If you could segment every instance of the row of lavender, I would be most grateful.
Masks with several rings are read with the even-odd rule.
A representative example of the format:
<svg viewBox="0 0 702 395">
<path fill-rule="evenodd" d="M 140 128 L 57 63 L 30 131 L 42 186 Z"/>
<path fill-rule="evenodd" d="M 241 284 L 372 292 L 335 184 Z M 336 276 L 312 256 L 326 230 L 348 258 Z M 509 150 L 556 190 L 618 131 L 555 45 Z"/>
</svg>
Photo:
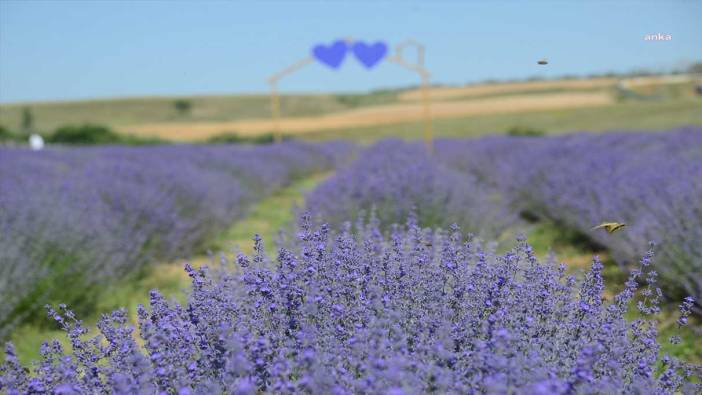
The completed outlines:
<svg viewBox="0 0 702 395">
<path fill-rule="evenodd" d="M 509 211 L 506 202 L 497 189 L 486 185 L 469 173 L 452 168 L 430 156 L 421 143 L 408 143 L 397 140 L 387 140 L 363 150 L 353 164 L 321 184 L 307 196 L 307 209 L 320 221 L 338 225 L 348 220 L 376 217 L 383 229 L 394 223 L 402 223 L 410 215 L 416 216 L 421 226 L 448 226 L 456 222 L 465 229 L 486 239 L 493 239 L 516 220 L 517 216 Z"/>
<path fill-rule="evenodd" d="M 679 291 L 678 296 L 689 294 L 700 300 L 702 296 L 702 127 L 688 127 L 659 133 L 641 132 L 624 132 L 600 134 L 585 133 L 546 138 L 488 138 L 472 142 L 443 141 L 438 143 L 441 160 L 454 168 L 471 174 L 503 192 L 513 211 L 527 212 L 552 220 L 564 227 L 578 231 L 608 249 L 616 260 L 623 264 L 635 261 L 639 251 L 652 241 L 657 244 L 662 278 L 670 291 Z M 591 231 L 592 226 L 605 221 L 616 221 L 628 224 L 626 229 L 613 235 Z"/>
<path fill-rule="evenodd" d="M 333 167 L 335 161 L 349 152 L 349 146 L 337 144 L 315 145 L 288 143 L 275 146 L 166 146 L 142 147 L 58 148 L 37 152 L 20 149 L 0 149 L 0 296 L 0 338 L 15 323 L 49 301 L 60 301 L 82 307 L 91 299 L 90 294 L 109 281 L 136 272 L 153 259 L 169 259 L 188 255 L 213 233 L 221 230 L 244 213 L 250 203 L 289 182 L 296 176 Z"/>
<path fill-rule="evenodd" d="M 553 137 L 491 137 L 475 140 L 441 140 L 436 142 L 435 155 L 430 158 L 418 143 L 384 141 L 366 150 L 355 164 L 320 186 L 309 198 L 308 208 L 328 220 L 339 221 L 373 209 L 382 223 L 397 222 L 414 207 L 421 224 L 447 227 L 455 221 L 468 231 L 487 236 L 496 236 L 502 230 L 516 223 L 519 214 L 525 212 L 555 221 L 562 226 L 578 231 L 609 249 L 620 263 L 635 262 L 638 252 L 655 240 L 663 265 L 659 268 L 668 289 L 702 299 L 702 127 L 689 127 L 660 133 L 617 132 L 604 134 L 585 133 Z M 613 235 L 591 231 L 592 226 L 604 221 L 620 221 L 628 224 L 626 230 Z"/>
<path fill-rule="evenodd" d="M 356 232 L 332 233 L 325 225 L 315 230 L 304 223 L 290 249 L 281 249 L 275 262 L 269 261 L 258 237 L 252 258 L 240 255 L 231 269 L 225 260 L 223 272 L 185 267 L 193 281 L 187 306 L 172 305 L 156 291 L 151 291 L 150 308 L 138 307 L 139 330 L 136 336 L 123 309 L 102 317 L 99 336 L 87 338 L 87 331 L 66 306 L 48 312 L 68 334 L 72 347 L 67 353 L 58 341 L 43 344 L 40 361 L 28 369 L 21 365 L 11 344 L 6 346 L 6 363 L 0 366 L 0 393 L 190 394 L 356 394 L 484 394 L 522 393 L 527 394 L 649 394 L 700 393 L 702 369 L 658 353 L 657 320 L 658 302 L 652 251 L 645 254 L 623 289 L 611 302 L 603 302 L 602 264 L 594 258 L 591 270 L 579 281 L 553 262 L 539 262 L 524 239 L 505 255 L 498 255 L 456 229 L 449 231 L 421 229 L 411 220 L 406 226 L 396 227 L 386 236 L 374 223 L 358 225 Z M 692 301 L 688 298 L 681 303 L 677 327 L 686 325 Z M 624 315 L 636 305 L 643 317 L 630 323 Z M 643 289 L 636 289 L 639 281 L 645 282 Z"/>
</svg>

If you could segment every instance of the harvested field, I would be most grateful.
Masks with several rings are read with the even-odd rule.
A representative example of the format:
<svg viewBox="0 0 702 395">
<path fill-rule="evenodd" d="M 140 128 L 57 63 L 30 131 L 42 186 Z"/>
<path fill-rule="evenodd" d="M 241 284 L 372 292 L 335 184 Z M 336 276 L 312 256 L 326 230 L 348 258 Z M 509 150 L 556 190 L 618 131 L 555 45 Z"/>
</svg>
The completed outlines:
<svg viewBox="0 0 702 395">
<path fill-rule="evenodd" d="M 478 100 L 453 101 L 432 103 L 431 114 L 434 119 L 459 117 L 475 115 L 528 112 L 533 111 L 612 105 L 613 99 L 609 94 L 602 92 L 573 92 L 571 93 L 535 94 L 518 95 Z M 421 120 L 423 116 L 421 103 L 401 103 L 362 108 L 312 117 L 285 117 L 280 119 L 280 127 L 285 133 L 293 134 L 332 129 L 397 124 Z M 269 119 L 253 119 L 229 122 L 190 122 L 142 124 L 124 126 L 120 130 L 138 135 L 164 137 L 175 140 L 188 141 L 204 139 L 225 132 L 235 132 L 241 135 L 253 135 L 262 134 L 273 130 L 273 121 Z"/>
</svg>

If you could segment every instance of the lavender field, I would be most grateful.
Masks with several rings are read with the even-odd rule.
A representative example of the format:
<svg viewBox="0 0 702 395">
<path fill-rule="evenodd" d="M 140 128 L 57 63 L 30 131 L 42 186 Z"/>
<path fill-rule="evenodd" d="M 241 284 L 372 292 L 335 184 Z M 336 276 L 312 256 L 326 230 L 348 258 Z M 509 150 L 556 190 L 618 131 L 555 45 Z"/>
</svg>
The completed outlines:
<svg viewBox="0 0 702 395">
<path fill-rule="evenodd" d="M 403 223 L 411 213 L 416 215 L 422 226 L 448 226 L 454 223 L 460 224 L 464 229 L 490 239 L 494 238 L 516 221 L 517 216 L 508 210 L 506 201 L 498 189 L 479 180 L 474 174 L 451 167 L 437 159 L 444 155 L 440 150 L 435 157 L 430 156 L 421 143 L 406 143 L 399 140 L 385 140 L 365 149 L 350 167 L 341 171 L 321 185 L 307 197 L 307 209 L 318 217 L 321 222 L 340 224 L 345 221 L 372 216 L 376 217 L 383 228 L 395 223 Z"/>
<path fill-rule="evenodd" d="M 581 134 L 552 138 L 530 139 L 508 139 L 490 138 L 462 146 L 448 141 L 438 143 L 442 160 L 453 167 L 470 173 L 499 189 L 508 200 L 512 211 L 552 220 L 560 227 L 573 230 L 608 250 L 617 262 L 624 265 L 637 261 L 641 251 L 650 242 L 654 242 L 661 266 L 657 269 L 666 289 L 680 298 L 690 294 L 698 301 L 702 300 L 702 184 L 702 128 L 691 127 L 659 133 L 610 133 L 602 135 Z M 626 230 L 613 235 L 602 232 L 593 232 L 591 228 L 604 221 L 616 221 L 628 224 Z M 495 166 L 480 165 L 487 162 Z"/>
<path fill-rule="evenodd" d="M 90 311 L 92 301 L 105 283 L 139 273 L 144 266 L 154 261 L 188 257 L 235 220 L 242 217 L 250 205 L 296 178 L 331 168 L 351 151 L 347 144 L 316 145 L 290 143 L 279 146 L 253 147 L 210 146 L 166 146 L 135 148 L 119 147 L 79 148 L 55 148 L 40 152 L 0 147 L 0 292 L 3 302 L 0 306 L 0 337 L 5 337 L 14 324 L 42 316 L 45 303 L 68 303 L 81 312 Z"/>
<path fill-rule="evenodd" d="M 592 393 L 699 394 L 702 371 L 691 333 L 698 335 L 702 276 L 702 127 L 655 132 L 580 133 L 556 137 L 490 137 L 474 140 L 438 140 L 431 155 L 421 143 L 387 140 L 352 153 L 352 146 L 338 142 L 321 145 L 290 143 L 267 147 L 177 146 L 146 148 L 95 148 L 33 152 L 3 149 L 0 170 L 2 287 L 6 330 L 46 304 L 50 319 L 66 333 L 64 342 L 48 341 L 41 346 L 39 363 L 26 370 L 14 346 L 8 343 L 0 370 L 0 389 L 12 393 L 313 393 L 492 393 L 561 394 Z M 300 220 L 296 230 L 281 235 L 279 244 L 253 236 L 254 254 L 223 255 L 216 265 L 185 268 L 192 284 L 184 304 L 171 301 L 158 290 L 151 290 L 149 306 L 139 306 L 136 323 L 125 309 L 103 315 L 93 329 L 79 320 L 75 310 L 90 311 L 91 292 L 112 278 L 136 276 L 153 261 L 190 256 L 269 193 L 294 179 L 331 169 L 337 169 L 306 196 L 305 206 L 290 213 Z M 546 222 L 560 233 L 576 235 L 591 263 L 581 272 L 552 255 L 540 257 L 526 236 L 533 227 Z M 604 220 L 627 223 L 625 229 L 611 234 L 591 228 Z"/>
<path fill-rule="evenodd" d="M 637 306 L 644 318 L 629 323 L 624 316 L 639 294 L 651 294 L 656 289 L 653 251 L 646 252 L 624 288 L 611 302 L 603 302 L 603 264 L 595 258 L 589 271 L 580 282 L 552 261 L 540 262 L 523 239 L 510 251 L 500 256 L 472 237 L 464 237 L 456 227 L 449 231 L 422 229 L 412 220 L 384 236 L 376 224 L 361 224 L 355 232 L 334 232 L 326 226 L 313 229 L 305 218 L 292 248 L 280 250 L 275 263 L 266 255 L 259 237 L 252 257 L 241 256 L 214 270 L 185 267 L 193 282 L 187 306 L 169 303 L 157 290 L 150 293 L 150 307 L 139 306 L 139 336 L 144 346 L 137 342 L 124 309 L 103 316 L 98 325 L 100 336 L 86 337 L 88 331 L 64 304 L 48 312 L 68 334 L 73 351 L 68 357 L 58 340 L 44 345 L 41 352 L 43 361 L 29 374 L 17 359 L 13 346 L 8 344 L 0 384 L 11 393 L 41 392 L 51 389 L 59 393 L 232 393 L 239 394 L 274 393 L 495 393 L 563 394 L 578 393 L 627 393 L 650 394 L 694 393 L 700 389 L 689 380 L 700 374 L 699 368 L 671 357 L 659 357 L 655 317 L 661 299 L 653 296 Z M 677 326 L 686 326 L 692 302 L 689 298 L 681 304 Z M 638 280 L 646 281 L 640 290 Z"/>
<path fill-rule="evenodd" d="M 438 140 L 432 158 L 427 154 L 422 144 L 390 140 L 379 143 L 362 152 L 358 161 L 321 185 L 308 197 L 308 209 L 324 221 L 339 224 L 361 213 L 366 217 L 373 214 L 383 226 L 403 221 L 409 213 L 414 212 L 422 226 L 440 226 L 447 229 L 454 222 L 467 231 L 493 240 L 506 230 L 518 228 L 524 217 L 554 221 L 561 228 L 575 231 L 592 244 L 610 251 L 615 260 L 623 266 L 636 262 L 650 242 L 654 242 L 661 265 L 658 269 L 665 288 L 677 297 L 691 295 L 702 301 L 702 128 L 689 127 L 660 133 L 615 132 L 603 134 L 582 133 L 558 137 L 491 137 L 474 140 Z M 628 224 L 626 230 L 613 235 L 592 231 L 592 227 L 604 221 L 616 221 Z"/>
<path fill-rule="evenodd" d="M 702 51 L 702 1 L 321 1 L 184 0 L 156 1 L 0 0 L 0 395 L 702 395 Z"/>
</svg>

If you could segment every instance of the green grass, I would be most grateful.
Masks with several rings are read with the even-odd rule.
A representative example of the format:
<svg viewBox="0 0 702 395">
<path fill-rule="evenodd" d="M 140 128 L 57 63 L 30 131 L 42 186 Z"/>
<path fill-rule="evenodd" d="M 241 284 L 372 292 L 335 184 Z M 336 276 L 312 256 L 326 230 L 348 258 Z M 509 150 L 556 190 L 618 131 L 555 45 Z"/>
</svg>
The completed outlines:
<svg viewBox="0 0 702 395">
<path fill-rule="evenodd" d="M 0 105 L 0 124 L 12 131 L 20 131 L 23 108 L 30 107 L 34 116 L 35 130 L 44 133 L 50 132 L 63 125 L 90 123 L 105 125 L 115 128 L 125 125 L 147 123 L 208 121 L 212 122 L 231 121 L 250 118 L 267 118 L 271 117 L 270 98 L 267 94 L 260 95 L 212 96 L 151 97 L 36 103 L 6 104 Z M 380 91 L 375 93 L 352 95 L 333 95 L 329 94 L 307 95 L 281 95 L 281 116 L 314 116 L 363 106 L 390 103 L 396 101 L 396 93 L 392 91 Z M 175 99 L 184 99 L 193 103 L 189 114 L 180 115 L 176 110 L 174 105 Z"/>
<path fill-rule="evenodd" d="M 213 240 L 210 245 L 211 251 L 229 251 L 234 247 L 248 254 L 253 250 L 252 236 L 259 233 L 267 243 L 267 252 L 274 255 L 275 249 L 270 241 L 275 239 L 278 230 L 289 228 L 294 224 L 293 208 L 303 203 L 305 193 L 313 188 L 329 174 L 321 173 L 297 181 L 262 200 L 252 208 L 246 218 L 233 224 L 231 228 Z M 185 302 L 190 283 L 189 279 L 183 269 L 184 261 L 157 264 L 150 267 L 141 278 L 118 282 L 107 289 L 95 303 L 97 312 L 107 313 L 121 307 L 127 308 L 131 322 L 136 323 L 136 308 L 138 304 L 148 304 L 148 294 L 151 289 L 158 289 L 167 298 Z M 15 330 L 10 339 L 16 347 L 19 358 L 25 364 L 39 358 L 39 347 L 44 340 L 56 338 L 68 349 L 70 344 L 65 334 L 56 328 L 50 328 L 45 325 L 24 325 Z M 99 313 L 86 317 L 81 317 L 91 330 L 91 335 L 96 333 L 95 325 L 99 317 Z M 188 260 L 195 266 L 212 263 L 210 257 L 200 256 Z M 4 349 L 0 354 L 0 361 L 4 360 Z"/>
<path fill-rule="evenodd" d="M 252 236 L 256 233 L 260 235 L 266 244 L 268 253 L 275 254 L 275 246 L 270 245 L 272 241 L 277 239 L 278 230 L 289 230 L 294 224 L 293 210 L 297 207 L 301 207 L 304 202 L 304 195 L 331 173 L 322 173 L 303 179 L 289 187 L 263 200 L 253 208 L 247 218 L 237 222 L 226 232 L 221 235 L 214 241 L 212 250 L 231 250 L 231 248 L 241 249 L 245 253 L 250 254 L 253 250 Z"/>
<path fill-rule="evenodd" d="M 694 96 L 692 83 L 662 85 L 653 89 L 642 91 L 641 98 L 625 98 L 615 104 L 598 107 L 487 115 L 435 120 L 434 126 L 436 137 L 472 137 L 505 132 L 511 128 L 518 126 L 558 133 L 580 130 L 600 131 L 618 129 L 640 129 L 659 130 L 687 124 L 702 125 L 702 98 Z M 63 125 L 92 123 L 130 132 L 123 127 L 131 124 L 162 123 L 221 122 L 257 118 L 269 119 L 271 115 L 269 97 L 266 93 L 254 95 L 222 96 L 185 96 L 108 99 L 56 102 L 6 104 L 0 105 L 0 125 L 15 133 L 20 130 L 22 110 L 28 106 L 33 112 L 36 132 L 48 133 Z M 361 94 L 317 94 L 281 96 L 281 113 L 282 117 L 314 116 L 361 107 L 397 103 L 401 89 L 387 89 Z M 348 139 L 366 143 L 387 137 L 414 139 L 423 138 L 423 122 L 412 122 L 403 124 L 317 131 L 298 134 L 295 138 L 315 140 Z M 474 100 L 515 95 L 596 91 L 613 91 L 613 88 L 566 88 L 550 87 L 538 90 L 516 89 L 509 92 L 498 92 L 464 98 L 458 97 L 447 100 Z M 174 105 L 176 99 L 185 99 L 192 103 L 192 108 L 188 114 L 179 114 Z"/>
<path fill-rule="evenodd" d="M 556 134 L 577 131 L 588 131 L 601 132 L 611 130 L 662 130 L 685 125 L 702 125 L 702 99 L 691 98 L 687 99 L 656 102 L 648 101 L 628 101 L 607 106 L 507 114 L 498 114 L 433 120 L 434 137 L 447 138 L 478 137 L 487 135 L 506 134 L 509 129 L 518 126 L 541 130 L 549 134 Z M 406 139 L 423 139 L 424 127 L 422 121 L 402 124 L 331 130 L 302 133 L 295 137 L 303 139 L 317 141 L 348 139 L 363 143 L 371 143 L 379 139 L 394 137 Z"/>
</svg>

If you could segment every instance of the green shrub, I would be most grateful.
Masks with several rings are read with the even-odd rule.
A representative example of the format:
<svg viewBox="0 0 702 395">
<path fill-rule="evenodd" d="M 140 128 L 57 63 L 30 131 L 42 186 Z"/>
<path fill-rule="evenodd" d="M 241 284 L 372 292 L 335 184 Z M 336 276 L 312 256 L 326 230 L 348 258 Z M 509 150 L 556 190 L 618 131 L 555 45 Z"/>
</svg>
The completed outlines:
<svg viewBox="0 0 702 395">
<path fill-rule="evenodd" d="M 60 127 L 46 138 L 47 143 L 78 145 L 120 144 L 125 145 L 144 145 L 163 144 L 168 141 L 157 138 L 147 138 L 121 134 L 115 132 L 106 126 L 93 124 L 85 124 L 83 125 L 68 125 Z"/>
<path fill-rule="evenodd" d="M 20 132 L 10 130 L 10 129 L 0 125 L 0 144 L 11 143 L 22 143 L 26 144 L 29 136 L 23 133 L 18 133 Z"/>
<path fill-rule="evenodd" d="M 82 125 L 69 125 L 60 127 L 55 130 L 53 134 L 49 135 L 46 139 L 48 143 L 71 144 L 82 144 L 86 145 L 101 144 L 118 144 L 123 142 L 123 137 L 105 126 L 90 124 Z"/>
<path fill-rule="evenodd" d="M 15 141 L 17 137 L 14 133 L 11 132 L 3 126 L 0 125 L 0 143 L 7 142 Z"/>
<path fill-rule="evenodd" d="M 178 99 L 173 102 L 173 105 L 179 115 L 185 115 L 189 114 L 189 113 L 192 108 L 192 104 L 189 100 L 183 99 Z"/>
<path fill-rule="evenodd" d="M 507 131 L 507 134 L 511 136 L 530 137 L 536 137 L 545 135 L 545 131 L 529 127 L 519 126 L 514 126 Z"/>
</svg>

